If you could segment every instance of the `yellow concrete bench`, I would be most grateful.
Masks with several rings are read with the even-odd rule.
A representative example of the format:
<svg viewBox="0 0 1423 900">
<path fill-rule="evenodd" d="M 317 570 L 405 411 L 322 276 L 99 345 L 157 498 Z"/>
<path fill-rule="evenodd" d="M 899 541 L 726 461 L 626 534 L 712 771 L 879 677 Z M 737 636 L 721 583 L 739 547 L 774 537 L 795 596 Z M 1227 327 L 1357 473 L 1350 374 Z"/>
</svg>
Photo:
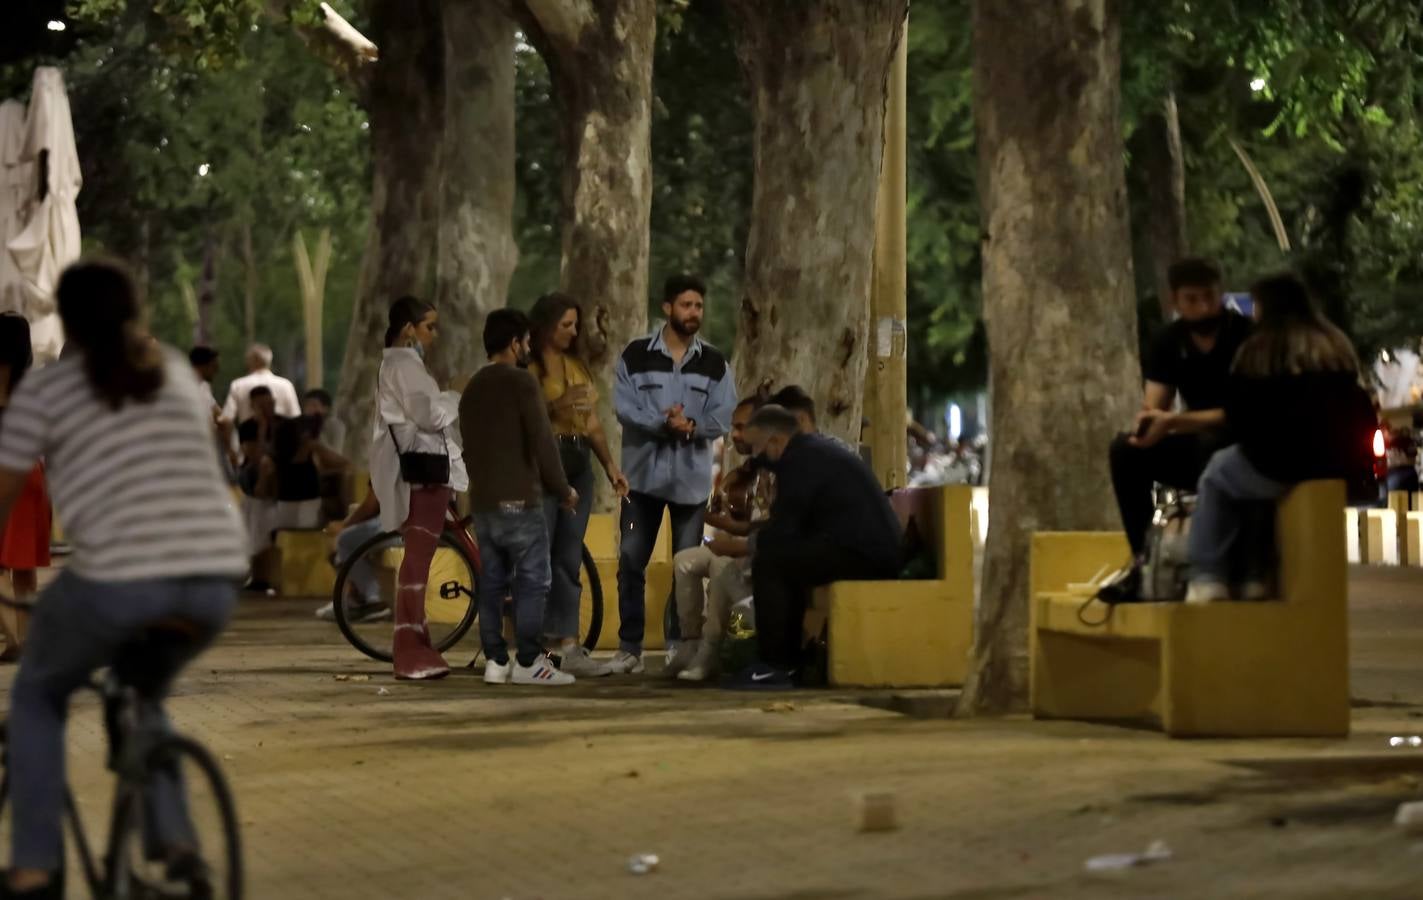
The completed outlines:
<svg viewBox="0 0 1423 900">
<path fill-rule="evenodd" d="M 313 597 L 330 598 L 334 589 L 335 572 L 330 563 L 332 541 L 320 530 L 279 530 L 275 537 L 277 581 L 275 587 L 280 595 L 286 597 Z"/>
<path fill-rule="evenodd" d="M 617 650 L 619 622 L 617 581 L 619 517 L 617 513 L 599 513 L 591 516 L 584 541 L 597 567 L 603 595 L 603 617 L 597 650 Z M 667 603 L 673 584 L 670 518 L 664 515 L 652 557 L 646 572 L 644 649 L 656 650 L 665 648 L 663 624 Z M 585 582 L 582 593 L 580 623 L 586 629 L 591 610 L 591 591 Z"/>
<path fill-rule="evenodd" d="M 1119 566 L 1126 557 L 1125 541 L 1118 535 L 1044 533 L 1033 535 L 1031 569 L 1031 707 L 1036 717 L 1099 720 L 1152 720 L 1173 736 L 1339 736 L 1349 733 L 1346 550 L 1341 522 L 1346 493 L 1342 482 L 1309 482 L 1295 488 L 1279 504 L 1277 518 L 1281 601 L 1195 605 L 1160 603 L 1118 605 L 1103 625 L 1085 624 L 1079 616 L 1086 589 L 1074 592 L 1067 585 L 1089 579 L 1104 565 Z M 1098 622 L 1110 610 L 1094 601 L 1084 615 Z"/>
<path fill-rule="evenodd" d="M 828 680 L 835 686 L 937 687 L 963 684 L 966 677 L 972 636 L 974 543 L 971 527 L 974 489 L 966 486 L 945 486 L 918 490 L 924 500 L 912 514 L 925 541 L 935 556 L 936 578 L 929 580 L 838 582 L 818 590 L 807 618 L 807 633 L 818 637 L 828 618 Z"/>
</svg>

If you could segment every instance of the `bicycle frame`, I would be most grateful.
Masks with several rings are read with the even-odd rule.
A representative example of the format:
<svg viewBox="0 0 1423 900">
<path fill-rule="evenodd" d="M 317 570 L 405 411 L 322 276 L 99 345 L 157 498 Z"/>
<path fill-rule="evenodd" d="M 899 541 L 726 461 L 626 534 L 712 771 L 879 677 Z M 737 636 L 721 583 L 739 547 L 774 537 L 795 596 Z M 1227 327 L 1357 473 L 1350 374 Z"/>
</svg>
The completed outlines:
<svg viewBox="0 0 1423 900">
<path fill-rule="evenodd" d="M 468 556 L 474 567 L 474 572 L 477 577 L 482 575 L 482 562 L 477 541 L 472 530 L 472 517 L 468 516 L 460 517 L 452 505 L 446 517 L 444 531 L 448 534 L 458 543 Z"/>
</svg>

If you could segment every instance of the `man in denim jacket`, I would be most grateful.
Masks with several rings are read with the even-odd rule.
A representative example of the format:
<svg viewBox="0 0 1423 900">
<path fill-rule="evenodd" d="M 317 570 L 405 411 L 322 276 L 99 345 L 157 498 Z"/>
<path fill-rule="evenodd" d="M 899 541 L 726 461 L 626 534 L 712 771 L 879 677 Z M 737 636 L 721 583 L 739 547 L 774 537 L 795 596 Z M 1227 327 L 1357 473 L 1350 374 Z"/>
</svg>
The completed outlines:
<svg viewBox="0 0 1423 900">
<path fill-rule="evenodd" d="M 667 279 L 662 304 L 667 321 L 650 335 L 636 339 L 625 348 L 616 365 L 615 408 L 623 429 L 622 466 L 632 489 L 621 510 L 621 537 L 618 578 L 621 647 L 609 666 L 614 674 L 633 674 L 643 671 L 641 658 L 645 619 L 645 571 L 659 532 L 664 510 L 670 510 L 674 553 L 695 545 L 702 539 L 704 511 L 711 487 L 712 441 L 727 433 L 736 398 L 734 378 L 724 354 L 697 336 L 703 316 L 705 284 L 693 276 L 681 275 Z"/>
</svg>

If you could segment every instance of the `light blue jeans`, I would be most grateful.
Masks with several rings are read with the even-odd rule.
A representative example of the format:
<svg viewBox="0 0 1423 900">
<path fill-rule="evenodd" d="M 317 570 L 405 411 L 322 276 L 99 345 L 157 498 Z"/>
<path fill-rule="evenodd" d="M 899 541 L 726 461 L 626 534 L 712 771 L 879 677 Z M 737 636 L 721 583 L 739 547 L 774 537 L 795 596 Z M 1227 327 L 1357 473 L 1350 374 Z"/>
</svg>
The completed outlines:
<svg viewBox="0 0 1423 900">
<path fill-rule="evenodd" d="M 131 582 L 95 582 L 65 571 L 41 594 L 12 690 L 8 729 L 8 775 L 13 797 L 12 867 L 56 871 L 62 864 L 62 816 L 65 779 L 65 731 L 70 695 L 84 684 L 95 669 L 112 664 L 124 645 L 142 637 L 149 625 L 177 618 L 196 628 L 194 640 L 156 650 L 141 661 L 143 670 L 125 678 L 139 693 L 138 717 L 141 727 L 170 730 L 162 703 L 179 671 L 220 633 L 234 608 L 237 590 L 233 579 L 194 578 Z M 147 787 L 144 797 L 150 844 L 164 848 L 194 842 L 182 784 L 176 772 L 158 774 Z"/>
<path fill-rule="evenodd" d="M 482 569 L 477 588 L 479 630 L 484 653 L 488 659 L 503 664 L 508 661 L 508 648 L 503 633 L 503 609 L 505 597 L 513 597 L 518 662 L 527 667 L 543 652 L 543 623 L 545 604 L 551 580 L 547 524 L 540 506 L 513 512 L 476 512 L 472 517 L 480 551 Z"/>
<path fill-rule="evenodd" d="M 379 517 L 349 526 L 339 534 L 336 541 L 337 553 L 337 567 L 341 566 L 367 541 L 381 533 Z M 374 604 L 381 600 L 379 582 L 369 560 L 373 557 L 369 554 L 353 565 L 348 577 L 348 583 L 365 604 Z M 392 539 L 392 547 L 399 542 L 398 536 Z"/>
<path fill-rule="evenodd" d="M 1273 534 L 1274 502 L 1288 491 L 1290 485 L 1273 480 L 1259 472 L 1236 444 L 1214 453 L 1199 481 L 1197 503 L 1190 526 L 1188 550 L 1192 579 L 1228 583 L 1234 580 L 1254 580 L 1266 574 L 1265 569 L 1273 562 L 1268 536 Z"/>
</svg>

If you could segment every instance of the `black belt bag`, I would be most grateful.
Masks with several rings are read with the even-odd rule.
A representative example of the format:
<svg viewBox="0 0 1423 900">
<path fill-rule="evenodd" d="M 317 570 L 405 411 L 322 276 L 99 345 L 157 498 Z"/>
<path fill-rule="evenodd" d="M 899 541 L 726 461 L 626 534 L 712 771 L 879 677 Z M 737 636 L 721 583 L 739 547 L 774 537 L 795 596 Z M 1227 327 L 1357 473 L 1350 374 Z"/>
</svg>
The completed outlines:
<svg viewBox="0 0 1423 900">
<path fill-rule="evenodd" d="M 589 447 L 585 437 L 573 435 L 561 435 L 557 437 L 560 458 L 566 479 L 571 482 L 579 478 L 588 471 L 590 465 L 589 458 Z"/>
<path fill-rule="evenodd" d="M 387 426 L 397 451 L 401 478 L 408 484 L 414 486 L 446 486 L 450 481 L 450 459 L 448 455 L 447 442 L 442 431 L 441 436 L 445 446 L 445 453 L 433 453 L 414 451 L 401 451 L 392 426 Z"/>
</svg>

